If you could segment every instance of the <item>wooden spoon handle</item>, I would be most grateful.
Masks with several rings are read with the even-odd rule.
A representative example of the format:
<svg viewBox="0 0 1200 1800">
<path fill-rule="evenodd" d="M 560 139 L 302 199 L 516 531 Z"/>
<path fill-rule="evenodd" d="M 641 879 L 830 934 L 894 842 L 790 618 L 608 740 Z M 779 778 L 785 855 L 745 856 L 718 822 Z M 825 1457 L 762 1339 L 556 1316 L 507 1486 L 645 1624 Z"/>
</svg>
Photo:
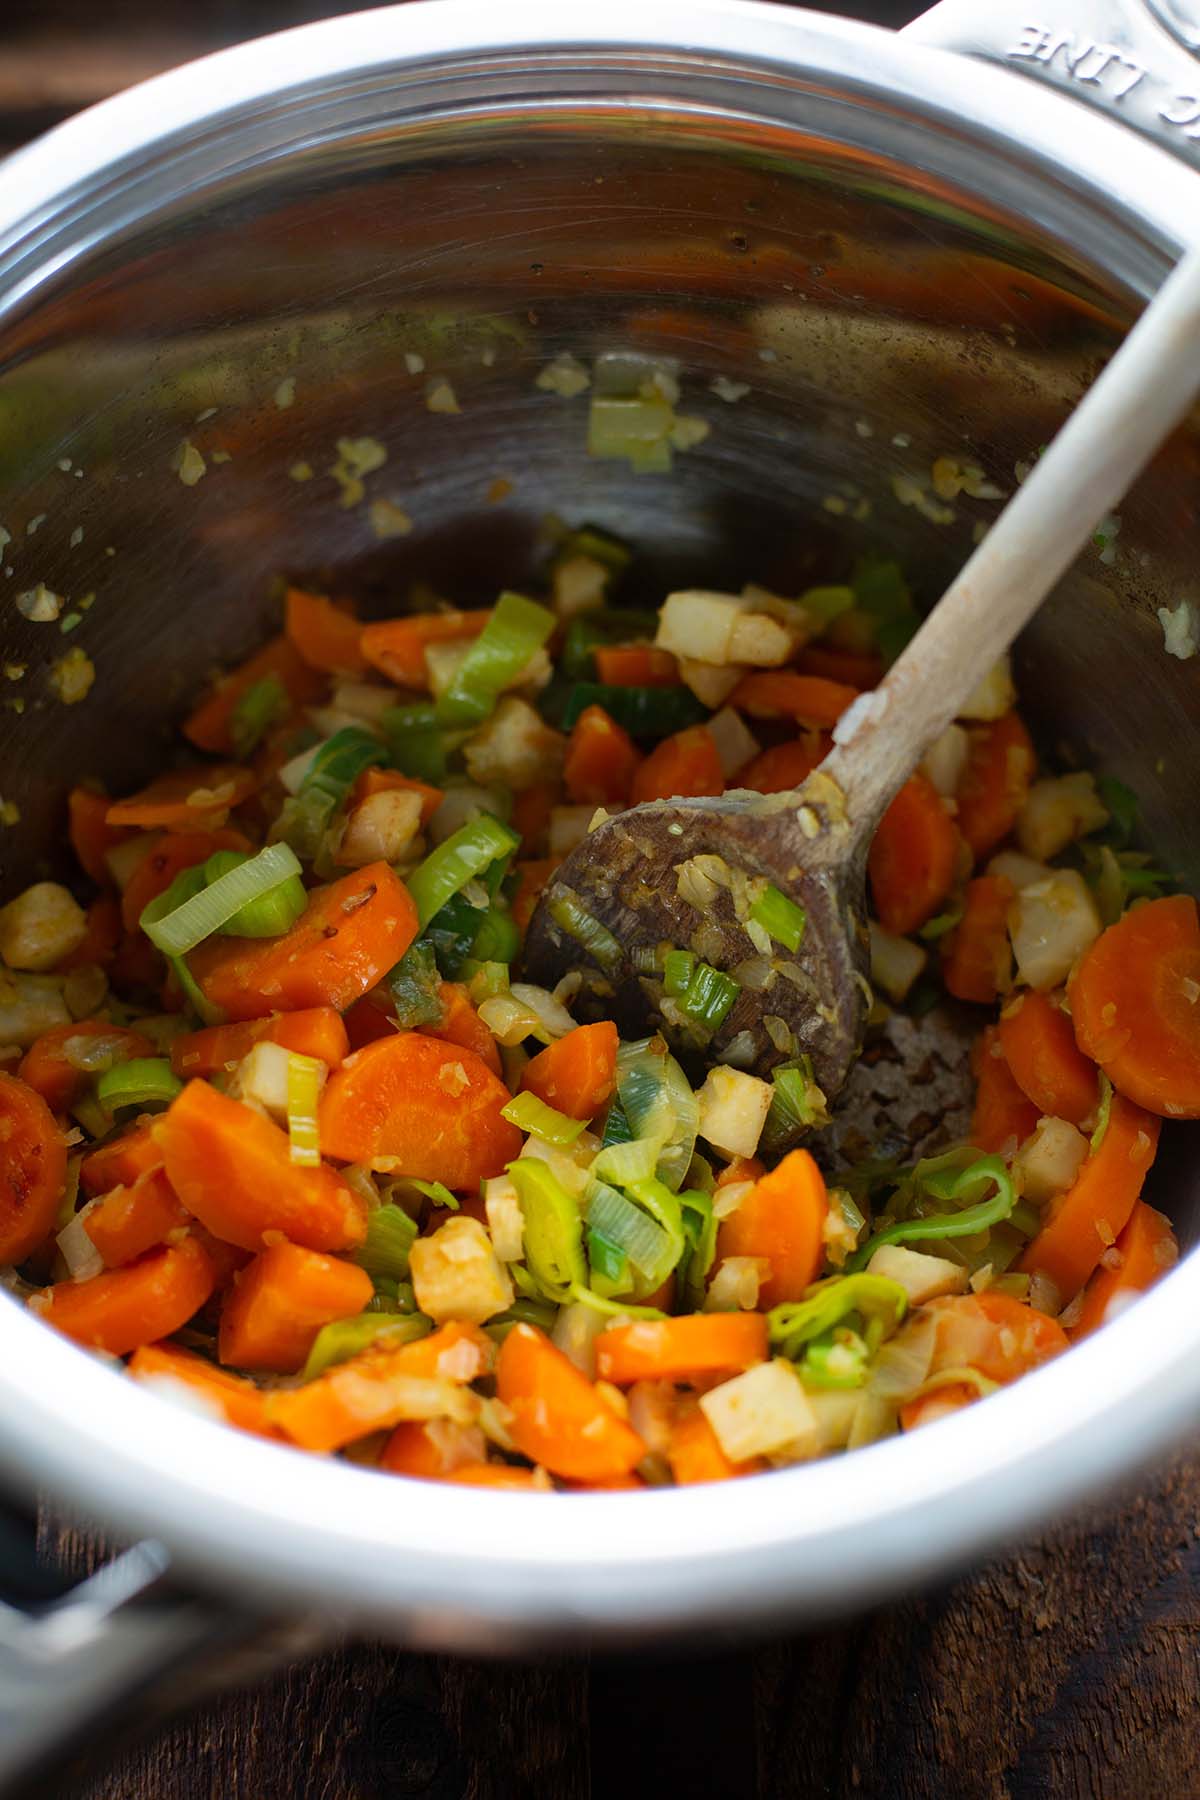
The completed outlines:
<svg viewBox="0 0 1200 1800">
<path fill-rule="evenodd" d="M 821 771 L 841 787 L 855 831 L 867 835 L 922 756 L 1026 623 L 1170 431 L 1186 416 L 1200 390 L 1200 250 L 1197 246 L 1183 258 L 880 685 L 853 705 L 835 730 L 835 746 Z"/>
</svg>

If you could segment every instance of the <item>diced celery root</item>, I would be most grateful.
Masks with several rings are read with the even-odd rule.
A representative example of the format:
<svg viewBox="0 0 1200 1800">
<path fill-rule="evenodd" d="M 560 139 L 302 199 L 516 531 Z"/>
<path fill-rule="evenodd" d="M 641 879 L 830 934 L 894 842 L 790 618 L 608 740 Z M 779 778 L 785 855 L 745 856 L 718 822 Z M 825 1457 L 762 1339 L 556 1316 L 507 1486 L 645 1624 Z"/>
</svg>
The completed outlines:
<svg viewBox="0 0 1200 1800">
<path fill-rule="evenodd" d="M 993 667 L 959 710 L 957 717 L 976 722 L 994 721 L 1010 711 L 1016 701 L 1016 691 L 1012 677 L 1010 660 L 1006 653 Z"/>
<path fill-rule="evenodd" d="M 341 867 L 360 868 L 376 861 L 395 862 L 401 858 L 420 829 L 421 797 L 413 791 L 394 789 L 368 796 L 351 813 L 335 860 Z"/>
<path fill-rule="evenodd" d="M 1012 1171 L 1022 1195 L 1036 1204 L 1042 1204 L 1071 1187 L 1088 1152 L 1088 1140 L 1072 1123 L 1057 1117 L 1042 1117 L 1031 1135 L 1018 1149 L 1013 1159 Z"/>
<path fill-rule="evenodd" d="M 910 939 L 889 933 L 872 921 L 869 926 L 870 938 L 870 969 L 872 986 L 882 990 L 892 1001 L 899 1003 L 904 1000 L 928 961 L 928 952 Z"/>
<path fill-rule="evenodd" d="M 554 780 L 560 771 L 565 753 L 565 737 L 545 724 L 530 703 L 520 697 L 509 695 L 502 699 L 488 721 L 465 742 L 463 754 L 472 779 L 483 786 L 500 785 L 519 791 L 539 782 Z"/>
<path fill-rule="evenodd" d="M 71 1014 L 64 999 L 62 978 L 52 976 L 20 973 L 0 966 L 0 1043 L 26 1048 L 43 1032 L 71 1022 Z"/>
<path fill-rule="evenodd" d="M 900 1245 L 884 1245 L 874 1252 L 867 1265 L 867 1272 L 896 1282 L 905 1289 L 911 1306 L 917 1306 L 936 1297 L 961 1293 L 967 1286 L 968 1272 L 965 1267 L 940 1257 L 912 1250 Z"/>
<path fill-rule="evenodd" d="M 726 1456 L 735 1462 L 786 1452 L 793 1461 L 816 1453 L 819 1440 L 817 1420 L 807 1396 L 791 1364 L 781 1359 L 759 1364 L 701 1396 L 699 1402 Z"/>
<path fill-rule="evenodd" d="M 512 1304 L 513 1286 L 494 1250 L 484 1226 L 474 1218 L 461 1215 L 450 1218 L 430 1236 L 416 1239 L 410 1252 L 410 1268 L 416 1301 L 420 1310 L 437 1323 L 456 1318 L 479 1324 Z"/>
<path fill-rule="evenodd" d="M 84 912 L 66 888 L 54 882 L 39 882 L 26 889 L 0 911 L 0 958 L 11 970 L 43 972 L 52 968 L 79 945 L 85 935 L 87 922 Z"/>
<path fill-rule="evenodd" d="M 755 1153 L 773 1096 L 772 1085 L 740 1070 L 718 1065 L 710 1069 L 699 1095 L 699 1134 L 717 1149 L 730 1156 L 751 1156 Z"/>
<path fill-rule="evenodd" d="M 721 707 L 747 671 L 742 665 L 715 665 L 689 657 L 678 657 L 680 678 L 701 703 L 712 709 Z"/>
<path fill-rule="evenodd" d="M 1082 876 L 1076 870 L 1055 870 L 1049 879 L 1021 890 L 1008 908 L 1008 930 L 1017 962 L 1018 980 L 1042 992 L 1063 983 L 1080 956 L 1100 934 L 1102 924 L 1096 903 Z"/>
<path fill-rule="evenodd" d="M 1016 822 L 1016 835 L 1022 850 L 1030 856 L 1045 861 L 1057 855 L 1076 839 L 1101 828 L 1108 820 L 1108 812 L 1097 794 L 1093 776 L 1085 771 L 1037 782 L 1032 787 Z"/>
</svg>

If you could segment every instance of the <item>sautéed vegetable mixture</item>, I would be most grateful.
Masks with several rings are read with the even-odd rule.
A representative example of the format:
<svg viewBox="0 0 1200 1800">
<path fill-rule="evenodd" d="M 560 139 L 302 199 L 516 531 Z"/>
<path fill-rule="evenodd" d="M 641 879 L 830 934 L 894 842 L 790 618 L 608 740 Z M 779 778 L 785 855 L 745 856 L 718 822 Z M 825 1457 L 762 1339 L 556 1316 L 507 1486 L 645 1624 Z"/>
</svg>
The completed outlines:
<svg viewBox="0 0 1200 1800">
<path fill-rule="evenodd" d="M 68 797 L 78 886 L 39 881 L 0 910 L 0 1256 L 7 1286 L 50 1325 L 164 1394 L 246 1432 L 410 1476 L 518 1490 L 625 1488 L 734 1478 L 920 1428 L 978 1400 L 1064 1350 L 1152 1284 L 1177 1256 L 1171 1224 L 1140 1197 L 1165 1118 L 1200 1118 L 1200 927 L 1195 906 L 1133 846 L 1135 799 L 1118 781 L 1040 770 L 1006 664 L 996 668 L 888 809 L 869 857 L 874 1019 L 946 1005 L 971 1018 L 975 1096 L 969 1140 L 907 1168 L 875 1160 L 834 1173 L 821 1141 L 828 1114 L 809 1065 L 784 1042 L 771 1081 L 702 1056 L 739 991 L 803 942 L 804 912 L 774 887 L 745 895 L 757 970 L 720 970 L 667 945 L 655 966 L 666 1029 L 695 1054 L 691 1080 L 661 1037 L 622 1043 L 612 1021 L 577 1023 L 573 976 L 552 993 L 520 980 L 521 937 L 548 877 L 598 813 L 660 798 L 793 789 L 822 761 L 840 713 L 879 679 L 916 624 L 902 572 L 878 558 L 794 601 L 764 591 L 672 593 L 656 613 L 621 604 L 627 551 L 590 529 L 562 541 L 544 603 L 506 592 L 486 611 L 426 600 L 424 610 L 363 626 L 342 603 L 291 588 L 283 633 L 208 690 L 183 726 L 187 755 L 126 798 L 83 780 Z"/>
</svg>

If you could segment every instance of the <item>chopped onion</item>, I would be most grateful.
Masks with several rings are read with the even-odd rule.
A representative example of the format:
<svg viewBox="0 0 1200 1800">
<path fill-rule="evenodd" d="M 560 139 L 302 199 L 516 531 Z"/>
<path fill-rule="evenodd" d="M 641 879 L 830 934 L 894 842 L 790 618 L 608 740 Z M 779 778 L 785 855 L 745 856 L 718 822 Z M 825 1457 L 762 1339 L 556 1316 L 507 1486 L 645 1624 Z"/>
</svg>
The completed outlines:
<svg viewBox="0 0 1200 1800">
<path fill-rule="evenodd" d="M 67 1265 L 71 1280 L 85 1281 L 101 1273 L 105 1265 L 100 1254 L 85 1228 L 85 1219 L 97 1203 L 91 1202 L 75 1215 L 57 1235 L 56 1244 Z"/>
</svg>

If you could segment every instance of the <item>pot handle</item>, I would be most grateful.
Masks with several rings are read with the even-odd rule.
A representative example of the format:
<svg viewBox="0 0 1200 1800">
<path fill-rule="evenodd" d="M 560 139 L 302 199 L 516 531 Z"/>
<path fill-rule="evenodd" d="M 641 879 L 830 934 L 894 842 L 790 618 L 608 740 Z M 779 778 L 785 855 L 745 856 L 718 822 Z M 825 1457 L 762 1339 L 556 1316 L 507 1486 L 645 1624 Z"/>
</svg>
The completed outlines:
<svg viewBox="0 0 1200 1800">
<path fill-rule="evenodd" d="M 904 35 L 934 47 L 960 52 L 1025 74 L 1105 111 L 1200 169 L 1200 0 L 1034 0 L 1017 8 L 1003 0 L 942 0 L 904 29 Z"/>
</svg>

